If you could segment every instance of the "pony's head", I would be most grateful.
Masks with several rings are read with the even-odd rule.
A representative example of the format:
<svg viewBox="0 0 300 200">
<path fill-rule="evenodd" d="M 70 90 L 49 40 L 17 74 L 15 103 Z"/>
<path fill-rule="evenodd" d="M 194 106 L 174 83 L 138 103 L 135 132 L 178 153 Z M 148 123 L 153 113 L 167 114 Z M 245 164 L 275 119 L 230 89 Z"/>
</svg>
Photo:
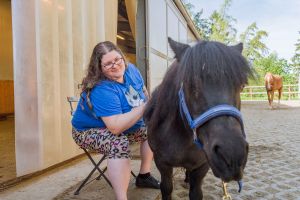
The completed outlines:
<svg viewBox="0 0 300 200">
<path fill-rule="evenodd" d="M 188 45 L 176 42 L 169 38 L 169 43 L 174 52 L 178 67 L 176 82 L 176 89 L 183 88 L 186 104 L 192 118 L 195 119 L 209 109 L 222 104 L 233 106 L 239 110 L 241 105 L 240 96 L 240 92 L 242 88 L 247 82 L 248 76 L 252 74 L 251 69 L 245 59 L 241 54 L 243 47 L 241 43 L 235 46 L 228 46 L 218 42 L 206 41 L 200 41 L 192 47 Z M 214 175 L 225 181 L 240 180 L 247 160 L 248 150 L 248 144 L 244 135 L 243 124 L 236 117 L 224 114 L 213 118 L 196 128 L 196 135 L 203 145 L 203 149 Z M 192 130 L 188 126 L 187 120 L 183 119 L 185 125 L 191 134 Z"/>
<path fill-rule="evenodd" d="M 273 89 L 274 79 L 273 75 L 269 72 L 267 73 L 266 74 L 264 78 L 265 80 L 265 84 L 266 90 L 272 90 Z"/>
</svg>

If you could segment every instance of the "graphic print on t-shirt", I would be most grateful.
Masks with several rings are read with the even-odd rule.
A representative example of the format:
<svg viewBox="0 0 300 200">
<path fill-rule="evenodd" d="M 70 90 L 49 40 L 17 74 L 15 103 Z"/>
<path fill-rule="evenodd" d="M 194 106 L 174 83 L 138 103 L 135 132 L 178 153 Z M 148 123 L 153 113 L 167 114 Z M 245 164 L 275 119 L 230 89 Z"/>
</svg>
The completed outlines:
<svg viewBox="0 0 300 200">
<path fill-rule="evenodd" d="M 135 107 L 139 106 L 143 103 L 143 99 L 140 98 L 140 96 L 136 90 L 130 85 L 128 90 L 125 93 L 126 98 L 129 105 L 133 107 Z"/>
</svg>

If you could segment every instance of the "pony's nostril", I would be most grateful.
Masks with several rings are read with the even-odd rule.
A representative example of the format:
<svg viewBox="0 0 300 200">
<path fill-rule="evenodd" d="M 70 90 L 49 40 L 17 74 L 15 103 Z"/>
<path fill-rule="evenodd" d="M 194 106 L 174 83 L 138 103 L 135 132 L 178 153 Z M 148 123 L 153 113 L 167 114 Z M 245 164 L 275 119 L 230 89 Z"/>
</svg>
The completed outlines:
<svg viewBox="0 0 300 200">
<path fill-rule="evenodd" d="M 218 155 L 219 153 L 220 147 L 217 145 L 216 144 L 213 148 L 213 152 Z"/>
<path fill-rule="evenodd" d="M 228 167 L 230 166 L 230 162 L 228 162 L 228 161 L 224 155 L 223 154 L 221 150 L 221 147 L 219 145 L 215 145 L 213 148 L 213 151 L 218 158 L 224 162 L 227 166 Z"/>
</svg>

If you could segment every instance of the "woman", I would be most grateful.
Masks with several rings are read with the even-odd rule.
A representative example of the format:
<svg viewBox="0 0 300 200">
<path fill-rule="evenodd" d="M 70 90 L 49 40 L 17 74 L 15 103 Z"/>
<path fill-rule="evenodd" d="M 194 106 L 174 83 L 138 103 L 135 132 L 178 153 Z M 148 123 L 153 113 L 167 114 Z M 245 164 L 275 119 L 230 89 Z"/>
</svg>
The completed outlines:
<svg viewBox="0 0 300 200">
<path fill-rule="evenodd" d="M 81 97 L 73 117 L 72 122 L 73 128 L 72 135 L 76 143 L 80 146 L 89 149 L 97 150 L 100 153 L 107 155 L 108 161 L 107 160 L 108 175 L 114 190 L 117 199 L 127 199 L 127 193 L 130 177 L 130 159 L 129 155 L 130 151 L 128 145 L 134 142 L 141 142 L 140 153 L 141 151 L 141 165 L 139 174 L 136 180 L 136 186 L 141 187 L 159 188 L 160 184 L 155 178 L 150 175 L 150 171 L 153 155 L 147 141 L 147 135 L 145 125 L 142 118 L 148 95 L 143 79 L 137 68 L 132 64 L 126 62 L 124 56 L 119 48 L 109 41 L 105 41 L 96 45 L 93 51 L 88 68 L 86 77 L 82 80 L 82 90 Z"/>
</svg>

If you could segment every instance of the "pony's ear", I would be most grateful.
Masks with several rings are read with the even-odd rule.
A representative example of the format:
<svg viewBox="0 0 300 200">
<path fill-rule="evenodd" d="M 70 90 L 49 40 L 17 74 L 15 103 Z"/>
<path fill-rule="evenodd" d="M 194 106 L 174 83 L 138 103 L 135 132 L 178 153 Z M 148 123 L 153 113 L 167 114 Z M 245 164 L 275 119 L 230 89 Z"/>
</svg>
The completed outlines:
<svg viewBox="0 0 300 200">
<path fill-rule="evenodd" d="M 190 47 L 189 45 L 181 43 L 175 41 L 169 37 L 168 36 L 168 41 L 170 45 L 170 46 L 175 54 L 175 59 L 176 57 L 177 61 L 180 61 L 182 57 L 184 54 L 184 53 L 188 47 Z"/>
<path fill-rule="evenodd" d="M 240 43 L 234 46 L 231 46 L 231 48 L 235 49 L 241 53 L 242 53 L 243 47 L 243 43 Z"/>
</svg>

